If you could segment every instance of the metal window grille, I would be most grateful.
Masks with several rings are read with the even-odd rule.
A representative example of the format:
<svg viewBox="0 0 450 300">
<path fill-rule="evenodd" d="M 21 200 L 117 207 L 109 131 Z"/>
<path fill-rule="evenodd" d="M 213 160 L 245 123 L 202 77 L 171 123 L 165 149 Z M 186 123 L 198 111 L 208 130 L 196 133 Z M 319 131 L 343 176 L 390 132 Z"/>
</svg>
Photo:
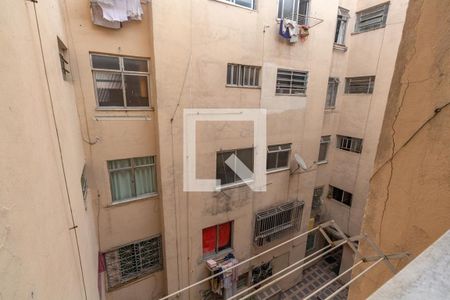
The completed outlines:
<svg viewBox="0 0 450 300">
<path fill-rule="evenodd" d="M 302 71 L 295 71 L 282 69 L 278 69 L 277 73 L 276 90 L 276 94 L 285 95 L 305 95 L 306 93 L 308 77 L 308 72 Z"/>
<path fill-rule="evenodd" d="M 363 140 L 359 138 L 357 138 L 346 136 L 342 136 L 338 135 L 337 138 L 337 148 L 343 150 L 357 153 L 361 153 L 362 151 L 362 144 Z"/>
<path fill-rule="evenodd" d="M 226 1 L 234 4 L 240 6 L 242 6 L 247 8 L 254 9 L 256 8 L 255 4 L 255 0 L 224 0 Z"/>
<path fill-rule="evenodd" d="M 259 87 L 260 77 L 260 67 L 256 66 L 243 65 L 235 64 L 227 64 L 227 85 L 233 86 L 250 87 Z"/>
<path fill-rule="evenodd" d="M 86 200 L 88 191 L 88 186 L 86 174 L 86 166 L 84 166 L 81 177 L 80 182 L 81 180 L 81 187 L 82 191 L 83 199 Z"/>
<path fill-rule="evenodd" d="M 351 206 L 352 202 L 352 197 L 353 197 L 352 193 L 348 192 L 334 186 L 330 185 L 329 188 L 329 193 L 328 197 L 333 199 L 344 204 L 348 206 Z"/>
<path fill-rule="evenodd" d="M 352 94 L 369 94 L 373 93 L 374 86 L 375 82 L 375 76 L 363 76 L 361 77 L 356 77 L 346 78 L 346 80 L 345 93 Z"/>
<path fill-rule="evenodd" d="M 234 154 L 238 159 L 242 161 L 247 168 L 253 171 L 254 155 L 254 148 L 247 148 L 245 149 L 239 149 L 227 151 L 223 151 L 217 152 L 216 163 L 216 179 L 220 179 L 221 185 L 236 183 L 249 178 L 240 178 L 225 162 L 230 156 Z M 236 167 L 236 159 L 234 162 Z"/>
<path fill-rule="evenodd" d="M 159 236 L 129 244 L 105 253 L 105 258 L 107 275 L 108 287 L 110 289 L 121 285 L 125 283 L 160 270 L 163 268 L 162 251 L 162 240 L 160 235 Z"/>
<path fill-rule="evenodd" d="M 339 7 L 338 12 L 336 30 L 334 43 L 338 44 L 339 45 L 344 45 L 345 43 L 345 38 L 347 25 L 349 17 L 349 11 L 343 8 Z"/>
<path fill-rule="evenodd" d="M 304 203 L 299 201 L 293 201 L 288 203 L 287 203 L 256 214 L 255 227 L 254 240 L 255 246 L 262 246 L 287 234 L 297 231 L 299 228 L 301 221 Z"/>
<path fill-rule="evenodd" d="M 310 4 L 310 0 L 297 0 L 291 1 L 283 0 L 279 0 L 278 11 L 278 18 L 281 19 L 286 18 L 295 21 L 300 25 L 307 25 L 308 23 L 309 10 Z"/>
<path fill-rule="evenodd" d="M 64 80 L 68 80 L 68 74 L 70 74 L 69 67 L 69 63 L 67 58 L 68 54 L 67 48 L 60 38 L 58 36 L 57 40 L 59 53 L 59 57 L 62 74 Z"/>
<path fill-rule="evenodd" d="M 272 170 L 277 169 L 284 168 L 288 167 L 289 163 L 289 159 L 291 148 L 291 144 L 283 144 L 281 145 L 276 145 L 268 146 L 267 157 L 267 170 Z"/>
<path fill-rule="evenodd" d="M 327 94 L 326 98 L 325 109 L 331 109 L 335 108 L 336 102 L 337 93 L 338 89 L 339 82 L 340 82 L 338 78 L 329 78 L 328 83 Z"/>
<path fill-rule="evenodd" d="M 320 141 L 319 154 L 318 158 L 318 162 L 325 162 L 327 159 L 327 154 L 329 145 L 331 141 L 331 136 L 322 136 Z"/>
<path fill-rule="evenodd" d="M 91 62 L 98 107 L 116 107 L 120 108 L 137 107 L 150 107 L 150 88 L 148 59 L 95 54 L 91 54 Z"/>
<path fill-rule="evenodd" d="M 356 13 L 356 17 L 355 30 L 357 32 L 363 32 L 383 27 L 385 26 L 387 18 L 389 6 L 389 3 L 383 3 L 385 4 L 378 5 L 364 10 Z"/>
</svg>

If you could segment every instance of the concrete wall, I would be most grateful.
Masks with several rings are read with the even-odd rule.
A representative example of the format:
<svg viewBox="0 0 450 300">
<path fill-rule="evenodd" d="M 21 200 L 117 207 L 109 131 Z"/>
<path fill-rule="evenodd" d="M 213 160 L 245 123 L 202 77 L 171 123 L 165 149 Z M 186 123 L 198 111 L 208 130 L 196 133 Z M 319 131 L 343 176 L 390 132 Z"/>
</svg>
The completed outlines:
<svg viewBox="0 0 450 300">
<path fill-rule="evenodd" d="M 85 161 L 76 105 L 73 80 L 64 81 L 61 70 L 57 42 L 58 36 L 70 49 L 72 45 L 65 26 L 65 7 L 61 1 L 52 0 L 35 3 L 27 1 L 3 1 L 0 5 L 0 42 L 2 46 L 0 91 L 2 91 L 0 136 L 2 140 L 0 147 L 1 156 L 0 225 L 0 299 L 98 299 L 97 276 L 97 254 L 98 250 L 91 193 L 89 193 L 85 207 L 80 182 L 82 172 Z"/>
<path fill-rule="evenodd" d="M 411 1 L 409 7 L 389 96 L 373 173 L 370 184 L 370 193 L 365 212 L 363 230 L 376 241 L 385 253 L 406 251 L 412 255 L 408 258 L 393 262 L 395 266 L 401 269 L 446 231 L 450 227 L 449 214 L 450 209 L 448 200 L 450 195 L 449 180 L 450 154 L 448 148 L 450 143 L 449 126 L 450 122 L 449 97 L 450 89 L 448 71 L 450 67 L 450 57 L 449 53 L 450 41 L 447 35 L 450 9 L 446 1 Z M 350 299 L 364 299 L 393 275 L 382 263 L 353 286 L 350 292 Z M 367 245 L 363 244 L 362 249 L 365 253 L 369 252 Z M 434 113 L 435 108 L 446 106 L 438 113 Z"/>
</svg>

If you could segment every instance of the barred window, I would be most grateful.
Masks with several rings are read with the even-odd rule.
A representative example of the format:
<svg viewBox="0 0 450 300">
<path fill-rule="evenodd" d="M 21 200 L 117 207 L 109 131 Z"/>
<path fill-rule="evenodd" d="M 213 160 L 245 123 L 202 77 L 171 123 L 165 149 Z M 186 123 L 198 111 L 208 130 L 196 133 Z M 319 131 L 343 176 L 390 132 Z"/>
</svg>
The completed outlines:
<svg viewBox="0 0 450 300">
<path fill-rule="evenodd" d="M 259 87 L 260 78 L 260 71 L 261 67 L 257 66 L 242 65 L 229 63 L 227 66 L 227 85 L 231 86 L 242 87 Z"/>
<path fill-rule="evenodd" d="M 255 245 L 261 246 L 284 236 L 289 233 L 297 231 L 299 228 L 301 221 L 304 203 L 299 201 L 293 201 L 256 214 L 255 226 L 254 241 Z"/>
<path fill-rule="evenodd" d="M 325 109 L 334 109 L 336 104 L 336 100 L 339 82 L 340 82 L 338 78 L 334 78 L 330 77 L 328 81 L 327 95 L 326 98 Z"/>
<path fill-rule="evenodd" d="M 108 287 L 110 289 L 125 283 L 157 271 L 162 270 L 163 265 L 162 252 L 162 243 L 161 236 L 151 238 L 126 245 L 114 250 L 105 253 L 105 258 L 107 275 Z"/>
<path fill-rule="evenodd" d="M 278 69 L 277 73 L 276 90 L 276 94 L 285 95 L 305 95 L 306 93 L 308 76 L 308 72 L 302 71 L 297 71 L 281 69 Z"/>
<path fill-rule="evenodd" d="M 136 58 L 96 54 L 91 54 L 91 60 L 98 107 L 118 107 L 122 108 L 133 107 L 149 107 L 150 103 L 149 92 L 149 79 L 148 60 L 143 58 Z"/>
<path fill-rule="evenodd" d="M 216 179 L 220 179 L 220 184 L 222 185 L 240 182 L 244 180 L 251 179 L 252 174 L 245 174 L 248 175 L 246 178 L 241 178 L 230 168 L 226 162 L 230 158 L 235 171 L 238 167 L 239 162 L 238 159 L 251 171 L 253 171 L 254 156 L 254 152 L 253 148 L 248 148 L 246 149 L 241 149 L 226 151 L 222 151 L 217 153 L 216 166 Z"/>
<path fill-rule="evenodd" d="M 361 11 L 356 13 L 355 32 L 363 32 L 383 27 L 385 26 L 387 18 L 389 6 L 389 3 L 383 3 L 385 4 L 378 5 Z"/>
<path fill-rule="evenodd" d="M 373 92 L 375 81 L 375 76 L 363 76 L 359 77 L 354 77 L 346 78 L 346 80 L 345 93 L 352 94 L 372 94 Z"/>
<path fill-rule="evenodd" d="M 327 160 L 327 154 L 330 142 L 331 142 L 331 136 L 322 136 L 320 141 L 320 145 L 318 158 L 318 162 L 326 162 Z"/>
<path fill-rule="evenodd" d="M 361 153 L 362 149 L 362 144 L 363 140 L 359 138 L 357 138 L 346 136 L 337 135 L 337 148 L 343 150 L 357 153 Z"/>
<path fill-rule="evenodd" d="M 329 197 L 348 206 L 351 206 L 352 202 L 352 193 L 350 193 L 334 186 L 330 185 L 329 188 Z"/>
<path fill-rule="evenodd" d="M 267 170 L 273 170 L 288 167 L 289 163 L 289 159 L 291 148 L 291 144 L 283 144 L 281 145 L 276 145 L 268 146 L 266 166 Z"/>
</svg>

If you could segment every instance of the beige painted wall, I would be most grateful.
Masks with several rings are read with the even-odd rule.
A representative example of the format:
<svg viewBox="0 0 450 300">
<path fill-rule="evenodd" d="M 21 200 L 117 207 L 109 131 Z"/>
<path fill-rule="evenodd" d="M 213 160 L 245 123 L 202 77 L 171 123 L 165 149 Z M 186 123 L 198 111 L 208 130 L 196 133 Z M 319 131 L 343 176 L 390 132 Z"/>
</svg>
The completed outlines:
<svg viewBox="0 0 450 300">
<path fill-rule="evenodd" d="M 411 1 L 407 14 L 406 22 L 390 92 L 375 164 L 375 172 L 371 179 L 369 198 L 365 212 L 363 229 L 377 242 L 385 253 L 406 251 L 412 255 L 408 258 L 393 262 L 395 266 L 401 269 L 434 241 L 450 227 L 449 214 L 450 209 L 448 200 L 450 195 L 449 181 L 450 157 L 448 147 L 450 143 L 449 126 L 449 105 L 433 117 L 435 108 L 448 105 L 450 90 L 448 71 L 450 67 L 450 42 L 447 34 L 450 11 L 448 4 L 443 1 Z M 351 288 L 350 299 L 364 299 L 393 275 L 381 264 Z M 368 253 L 368 247 L 363 243 L 362 250 Z"/>
</svg>

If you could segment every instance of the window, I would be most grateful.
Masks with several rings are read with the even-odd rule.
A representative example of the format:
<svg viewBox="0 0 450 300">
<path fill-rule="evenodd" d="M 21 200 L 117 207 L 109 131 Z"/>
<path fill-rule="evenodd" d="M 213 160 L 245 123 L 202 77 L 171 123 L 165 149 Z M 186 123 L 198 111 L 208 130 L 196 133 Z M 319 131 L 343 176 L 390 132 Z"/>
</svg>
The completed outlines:
<svg viewBox="0 0 450 300">
<path fill-rule="evenodd" d="M 346 80 L 345 93 L 352 94 L 372 94 L 373 92 L 375 80 L 375 76 L 364 76 L 360 77 L 356 77 L 346 78 Z"/>
<path fill-rule="evenodd" d="M 356 13 L 355 32 L 363 32 L 375 29 L 384 27 L 386 23 L 389 5 L 389 3 L 383 3 L 385 4 L 378 5 L 364 10 Z"/>
<path fill-rule="evenodd" d="M 162 253 L 162 245 L 161 236 L 157 236 L 152 238 L 129 244 L 105 253 L 105 257 L 107 276 L 108 286 L 110 289 L 130 281 L 152 273 L 161 270 L 163 266 Z"/>
<path fill-rule="evenodd" d="M 309 0 L 279 0 L 278 5 L 278 18 L 281 19 L 285 18 L 296 21 L 301 25 L 307 25 L 307 21 L 309 13 Z"/>
<path fill-rule="evenodd" d="M 278 69 L 277 73 L 276 90 L 276 94 L 287 95 L 305 95 L 307 86 L 308 72 L 300 71 L 295 71 L 282 69 Z"/>
<path fill-rule="evenodd" d="M 239 290 L 243 288 L 248 286 L 249 278 L 249 272 L 246 272 L 238 276 L 237 283 L 237 289 Z"/>
<path fill-rule="evenodd" d="M 321 199 L 321 198 L 323 194 L 324 188 L 322 185 L 321 187 L 317 187 L 314 189 L 312 203 L 312 209 L 316 209 L 320 208 L 322 204 Z"/>
<path fill-rule="evenodd" d="M 320 142 L 319 154 L 318 158 L 318 162 L 326 162 L 327 160 L 327 154 L 329 145 L 331 141 L 331 136 L 322 136 Z"/>
<path fill-rule="evenodd" d="M 94 81 L 96 92 L 97 101 L 99 107 L 117 107 L 124 108 L 149 107 L 149 83 L 148 60 L 141 58 L 133 58 L 92 54 L 91 56 Z"/>
<path fill-rule="evenodd" d="M 284 144 L 280 145 L 268 146 L 267 157 L 267 167 L 266 165 L 267 170 L 272 170 L 276 169 L 287 168 L 289 164 L 289 159 L 291 148 L 291 144 Z"/>
<path fill-rule="evenodd" d="M 316 232 L 312 232 L 307 235 L 306 252 L 309 252 L 315 248 L 316 234 Z"/>
<path fill-rule="evenodd" d="M 145 157 L 108 161 L 108 168 L 110 176 L 110 183 L 113 203 L 148 195 L 157 193 L 156 184 L 155 156 L 149 156 Z"/>
<path fill-rule="evenodd" d="M 224 1 L 232 3 L 236 5 L 245 7 L 247 8 L 254 9 L 256 8 L 255 4 L 255 0 L 224 0 Z"/>
<path fill-rule="evenodd" d="M 279 238 L 291 232 L 297 231 L 301 222 L 301 219 L 304 203 L 299 201 L 293 201 L 256 214 L 254 241 L 256 246 L 261 246 Z"/>
<path fill-rule="evenodd" d="M 362 149 L 362 140 L 363 139 L 346 136 L 337 135 L 337 148 L 343 150 L 357 153 L 361 153 Z"/>
<path fill-rule="evenodd" d="M 348 192 L 338 188 L 330 185 L 329 190 L 329 197 L 344 204 L 348 206 L 351 206 L 352 202 L 352 194 Z"/>
<path fill-rule="evenodd" d="M 233 221 L 225 223 L 218 225 L 216 225 L 203 229 L 202 234 L 203 255 L 206 256 L 218 253 L 224 250 L 232 248 L 232 239 Z"/>
<path fill-rule="evenodd" d="M 345 37 L 347 25 L 349 17 L 349 11 L 343 8 L 339 7 L 338 10 L 337 22 L 335 36 L 334 43 L 340 45 L 345 45 Z"/>
<path fill-rule="evenodd" d="M 328 81 L 328 85 L 326 98 L 325 109 L 334 109 L 336 104 L 336 100 L 339 82 L 340 82 L 338 78 L 332 78 L 330 77 Z"/>
<path fill-rule="evenodd" d="M 59 54 L 60 65 L 62 73 L 63 78 L 64 80 L 68 80 L 68 74 L 70 73 L 69 69 L 68 54 L 68 50 L 67 48 L 60 38 L 59 37 L 57 38 Z"/>
<path fill-rule="evenodd" d="M 254 160 L 253 155 L 253 148 L 248 148 L 246 149 L 242 149 L 227 151 L 217 152 L 216 169 L 216 178 L 220 180 L 221 184 L 222 185 L 240 182 L 243 180 L 251 179 L 252 174 L 248 174 L 248 177 L 244 178 L 240 178 L 225 162 L 230 158 L 231 162 L 234 166 L 235 170 L 239 161 L 235 159 L 237 157 L 249 170 L 253 172 L 253 166 Z"/>
<path fill-rule="evenodd" d="M 81 177 L 80 182 L 81 180 L 81 186 L 83 198 L 86 201 L 88 190 L 88 187 L 86 173 L 86 166 L 84 166 Z M 85 209 L 86 207 L 86 202 L 85 203 Z"/>
<path fill-rule="evenodd" d="M 242 87 L 259 87 L 260 67 L 256 66 L 252 66 L 235 64 L 231 64 L 229 63 L 227 67 L 227 85 L 231 86 Z"/>
</svg>

